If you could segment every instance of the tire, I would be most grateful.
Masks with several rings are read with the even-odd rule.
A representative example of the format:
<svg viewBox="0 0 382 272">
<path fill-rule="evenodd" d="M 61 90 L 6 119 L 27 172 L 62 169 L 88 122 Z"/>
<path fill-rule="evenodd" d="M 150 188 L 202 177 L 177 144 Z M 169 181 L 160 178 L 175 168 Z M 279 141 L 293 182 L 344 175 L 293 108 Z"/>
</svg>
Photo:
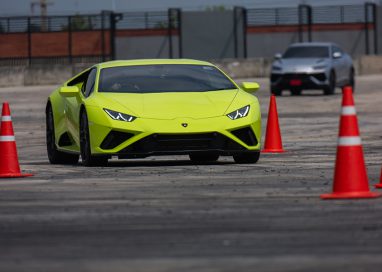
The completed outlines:
<svg viewBox="0 0 382 272">
<path fill-rule="evenodd" d="M 108 158 L 107 156 L 95 156 L 91 154 L 90 137 L 88 122 L 88 118 L 85 110 L 83 110 L 81 114 L 80 121 L 80 151 L 82 160 L 82 164 L 85 166 L 104 166 L 107 164 Z"/>
<path fill-rule="evenodd" d="M 50 163 L 53 164 L 77 164 L 79 159 L 79 155 L 75 154 L 71 154 L 59 151 L 56 146 L 55 141 L 54 117 L 53 114 L 52 107 L 50 103 L 48 103 L 46 109 L 46 142 L 48 158 Z"/>
<path fill-rule="evenodd" d="M 278 90 L 274 89 L 271 89 L 271 94 L 272 94 L 276 96 L 281 96 L 282 94 L 282 90 L 276 89 Z"/>
<path fill-rule="evenodd" d="M 218 154 L 208 153 L 193 153 L 188 155 L 191 161 L 197 163 L 210 162 L 214 162 L 218 160 L 219 156 Z"/>
<path fill-rule="evenodd" d="M 349 84 L 352 88 L 354 94 L 355 91 L 355 79 L 354 70 L 353 67 L 350 71 L 349 76 Z"/>
<path fill-rule="evenodd" d="M 260 157 L 260 153 L 259 151 L 257 152 L 245 153 L 237 154 L 233 155 L 233 160 L 234 158 L 235 163 L 242 164 L 250 164 L 257 163 Z"/>
<path fill-rule="evenodd" d="M 336 83 L 336 77 L 334 72 L 332 71 L 329 78 L 329 85 L 324 88 L 324 94 L 327 95 L 333 95 L 335 93 Z"/>
</svg>

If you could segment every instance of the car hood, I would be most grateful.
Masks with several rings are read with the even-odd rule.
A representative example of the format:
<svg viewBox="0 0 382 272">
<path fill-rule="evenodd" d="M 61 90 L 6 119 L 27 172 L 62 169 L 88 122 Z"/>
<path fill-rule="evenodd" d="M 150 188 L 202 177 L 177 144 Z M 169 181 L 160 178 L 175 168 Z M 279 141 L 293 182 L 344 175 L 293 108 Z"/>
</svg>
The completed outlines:
<svg viewBox="0 0 382 272">
<path fill-rule="evenodd" d="M 281 66 L 283 69 L 283 71 L 289 71 L 293 72 L 301 70 L 309 69 L 313 66 L 322 65 L 327 65 L 329 64 L 329 60 L 325 58 L 290 58 L 286 59 L 281 59 L 277 61 L 273 62 L 275 66 Z"/>
<path fill-rule="evenodd" d="M 158 119 L 192 118 L 197 119 L 214 117 L 224 115 L 226 111 L 236 97 L 238 90 L 224 90 L 222 91 L 196 92 L 150 93 L 141 94 L 131 93 L 98 93 L 99 97 L 105 102 L 104 105 L 112 110 L 123 111 L 128 114 L 143 118 Z"/>
</svg>

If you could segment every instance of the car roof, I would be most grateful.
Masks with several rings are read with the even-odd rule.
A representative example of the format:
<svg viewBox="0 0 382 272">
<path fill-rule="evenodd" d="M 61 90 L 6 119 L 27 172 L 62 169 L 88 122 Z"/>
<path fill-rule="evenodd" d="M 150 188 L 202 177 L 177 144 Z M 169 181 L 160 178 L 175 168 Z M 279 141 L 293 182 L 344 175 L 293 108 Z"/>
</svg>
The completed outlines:
<svg viewBox="0 0 382 272">
<path fill-rule="evenodd" d="M 302 46 L 308 47 L 311 46 L 338 46 L 337 44 L 329 42 L 305 42 L 301 43 L 294 43 L 289 46 L 289 47 Z"/>
<path fill-rule="evenodd" d="M 170 64 L 174 64 L 195 65 L 205 65 L 212 66 L 214 65 L 208 62 L 190 59 L 137 59 L 135 60 L 122 60 L 110 61 L 101 63 L 94 65 L 96 66 L 102 69 L 102 68 L 106 68 L 122 66 L 147 65 L 151 65 Z"/>
</svg>

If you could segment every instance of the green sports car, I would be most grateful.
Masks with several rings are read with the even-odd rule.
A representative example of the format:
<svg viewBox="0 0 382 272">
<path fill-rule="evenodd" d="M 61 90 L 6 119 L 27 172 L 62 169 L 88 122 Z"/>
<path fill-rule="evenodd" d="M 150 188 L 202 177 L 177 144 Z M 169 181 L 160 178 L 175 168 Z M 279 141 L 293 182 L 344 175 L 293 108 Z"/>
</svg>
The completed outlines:
<svg viewBox="0 0 382 272">
<path fill-rule="evenodd" d="M 252 82 L 244 82 L 240 86 L 211 63 L 187 59 L 171 60 L 149 60 L 112 61 L 98 64 L 80 73 L 66 82 L 49 96 L 46 107 L 46 133 L 47 153 L 51 164 L 76 164 L 81 154 L 83 166 L 106 165 L 109 158 L 116 157 L 121 159 L 134 158 L 142 158 L 153 155 L 188 155 L 193 162 L 215 161 L 221 156 L 233 156 L 236 163 L 256 163 L 259 158 L 261 131 L 261 115 L 258 99 L 250 93 L 258 90 L 259 84 Z"/>
</svg>

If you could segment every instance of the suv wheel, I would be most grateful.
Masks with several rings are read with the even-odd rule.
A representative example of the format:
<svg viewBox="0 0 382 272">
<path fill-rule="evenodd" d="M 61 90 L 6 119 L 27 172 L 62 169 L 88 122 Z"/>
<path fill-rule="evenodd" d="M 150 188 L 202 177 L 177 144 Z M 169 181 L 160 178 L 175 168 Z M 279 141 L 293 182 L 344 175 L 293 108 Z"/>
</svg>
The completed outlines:
<svg viewBox="0 0 382 272">
<path fill-rule="evenodd" d="M 349 84 L 352 88 L 354 94 L 355 88 L 355 78 L 354 71 L 353 67 L 350 71 L 349 78 Z"/>
<path fill-rule="evenodd" d="M 336 77 L 334 72 L 332 71 L 330 74 L 329 80 L 329 84 L 324 89 L 324 94 L 327 95 L 333 95 L 335 93 L 336 83 Z"/>
<path fill-rule="evenodd" d="M 278 89 L 276 89 L 272 88 L 271 90 L 271 94 L 275 95 L 276 96 L 281 96 L 282 94 L 282 90 Z"/>
</svg>

